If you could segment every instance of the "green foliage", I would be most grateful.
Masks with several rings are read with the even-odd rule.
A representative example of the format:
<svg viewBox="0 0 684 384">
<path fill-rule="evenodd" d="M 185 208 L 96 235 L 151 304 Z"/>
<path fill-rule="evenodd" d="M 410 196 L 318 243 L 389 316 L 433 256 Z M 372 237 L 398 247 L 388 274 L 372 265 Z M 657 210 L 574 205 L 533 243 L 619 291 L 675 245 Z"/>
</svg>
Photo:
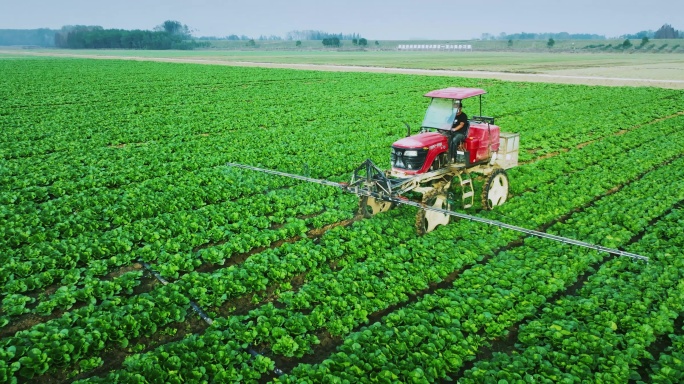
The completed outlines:
<svg viewBox="0 0 684 384">
<path fill-rule="evenodd" d="M 679 35 L 679 31 L 675 30 L 672 26 L 668 24 L 665 24 L 659 28 L 655 33 L 654 38 L 657 39 L 675 39 L 680 37 Z"/>
<path fill-rule="evenodd" d="M 39 381 L 53 376 L 78 374 L 101 366 L 110 351 L 129 355 L 119 369 L 80 382 L 259 382 L 271 377 L 277 358 L 300 358 L 317 350 L 320 334 L 344 340 L 320 365 L 299 364 L 282 382 L 364 381 L 435 382 L 448 381 L 481 350 L 519 326 L 515 352 L 478 362 L 461 381 L 584 381 L 625 382 L 633 378 L 655 337 L 673 333 L 673 345 L 679 345 L 672 314 L 682 312 L 681 209 L 672 209 L 683 199 L 684 179 L 682 116 L 656 121 L 681 111 L 682 92 L 649 88 L 611 88 L 489 81 L 484 104 L 504 130 L 521 132 L 521 158 L 527 163 L 510 170 L 511 194 L 506 205 L 479 215 L 652 256 L 648 266 L 460 220 L 420 238 L 414 234 L 415 210 L 405 206 L 349 225 L 313 232 L 353 218 L 358 200 L 331 188 L 224 167 L 226 162 L 238 162 L 334 180 L 347 180 L 362 154 L 386 165 L 388 146 L 406 132 L 399 120 L 419 122 L 425 107 L 424 91 L 454 85 L 454 78 L 211 67 L 116 61 L 28 59 L 0 61 L 0 69 L 6 75 L 0 118 L 7 129 L 1 133 L 0 249 L 4 260 L 0 269 L 3 328 L 25 314 L 52 317 L 0 340 L 0 382 Z M 192 315 L 190 299 L 212 314 L 214 324 L 199 333 L 187 333 L 184 323 Z M 676 348 L 663 354 L 653 378 L 681 376 Z M 138 263 L 145 262 L 171 282 L 135 288 L 151 280 Z M 594 274 L 576 295 L 562 293 L 586 272 Z M 176 334 L 176 340 L 147 349 L 144 342 Z M 457 86 L 481 87 L 482 79 L 458 79 Z M 240 313 L 229 310 L 237 301 L 255 303 Z M 596 124 L 597 114 L 611 117 Z"/>
<path fill-rule="evenodd" d="M 624 49 L 628 49 L 632 47 L 633 45 L 629 39 L 625 39 L 623 43 L 622 44 L 622 48 Z"/>
<path fill-rule="evenodd" d="M 555 44 L 555 40 L 553 38 L 549 38 L 547 42 L 547 47 L 552 49 Z"/>
<path fill-rule="evenodd" d="M 98 26 L 90 27 L 83 26 L 65 27 L 55 34 L 55 44 L 58 48 L 79 49 L 138 49 L 161 50 L 175 49 L 190 50 L 195 48 L 208 46 L 208 42 L 196 42 L 191 40 L 187 26 L 181 26 L 179 22 L 168 21 L 154 31 L 138 30 L 104 29 Z"/>
<path fill-rule="evenodd" d="M 180 36 L 185 39 L 190 38 L 190 31 L 188 26 L 183 24 L 178 21 L 168 20 L 158 26 L 154 29 L 163 31 L 170 35 L 176 35 Z"/>
<path fill-rule="evenodd" d="M 341 46 L 341 42 L 339 38 L 337 37 L 333 37 L 329 38 L 325 38 L 322 40 L 322 44 L 326 47 L 339 47 Z"/>
</svg>

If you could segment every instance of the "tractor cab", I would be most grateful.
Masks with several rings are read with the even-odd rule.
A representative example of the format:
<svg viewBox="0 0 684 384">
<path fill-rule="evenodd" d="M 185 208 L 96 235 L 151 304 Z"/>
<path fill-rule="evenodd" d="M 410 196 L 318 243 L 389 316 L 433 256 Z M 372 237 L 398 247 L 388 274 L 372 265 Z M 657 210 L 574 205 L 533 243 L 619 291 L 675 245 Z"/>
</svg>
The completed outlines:
<svg viewBox="0 0 684 384">
<path fill-rule="evenodd" d="M 476 88 L 457 88 L 453 87 L 428 92 L 425 96 L 431 99 L 421 126 L 420 133 L 412 135 L 397 141 L 392 145 L 391 154 L 392 173 L 398 176 L 414 175 L 436 170 L 452 164 L 460 165 L 467 168 L 490 161 L 499 148 L 499 127 L 494 124 L 494 118 L 482 116 L 482 96 L 486 91 Z M 470 117 L 466 133 L 466 138 L 460 148 L 449 148 L 454 131 L 452 127 L 456 117 L 455 105 L 466 107 L 473 107 L 472 103 L 468 103 L 463 100 L 479 96 L 480 115 Z"/>
</svg>

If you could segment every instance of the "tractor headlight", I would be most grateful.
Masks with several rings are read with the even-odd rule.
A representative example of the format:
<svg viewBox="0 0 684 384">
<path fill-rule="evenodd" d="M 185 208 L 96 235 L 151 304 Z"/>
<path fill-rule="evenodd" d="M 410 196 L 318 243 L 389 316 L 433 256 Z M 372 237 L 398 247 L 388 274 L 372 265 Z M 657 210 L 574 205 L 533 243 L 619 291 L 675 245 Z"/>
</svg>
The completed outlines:
<svg viewBox="0 0 684 384">
<path fill-rule="evenodd" d="M 416 150 L 408 150 L 404 152 L 404 156 L 409 156 L 416 157 L 418 154 Z"/>
</svg>

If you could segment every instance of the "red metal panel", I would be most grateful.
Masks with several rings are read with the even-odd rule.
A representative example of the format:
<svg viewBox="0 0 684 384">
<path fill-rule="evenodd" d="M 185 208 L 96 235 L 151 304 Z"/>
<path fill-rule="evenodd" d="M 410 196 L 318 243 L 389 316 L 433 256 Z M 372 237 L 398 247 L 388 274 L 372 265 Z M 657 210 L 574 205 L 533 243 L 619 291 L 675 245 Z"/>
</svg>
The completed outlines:
<svg viewBox="0 0 684 384">
<path fill-rule="evenodd" d="M 427 132 L 401 139 L 395 142 L 393 146 L 401 148 L 419 148 L 428 147 L 435 144 L 442 143 L 446 143 L 446 137 L 440 133 L 434 132 Z"/>
<path fill-rule="evenodd" d="M 473 88 L 463 88 L 451 87 L 443 89 L 434 90 L 425 94 L 424 96 L 429 97 L 439 98 L 456 99 L 464 99 L 484 94 L 487 92 L 483 89 Z"/>
<path fill-rule="evenodd" d="M 500 128 L 495 125 L 488 125 L 484 123 L 471 123 L 466 141 L 466 149 L 470 152 L 471 162 L 475 162 L 487 159 L 489 158 L 489 146 L 491 142 L 491 151 L 498 151 Z"/>
</svg>

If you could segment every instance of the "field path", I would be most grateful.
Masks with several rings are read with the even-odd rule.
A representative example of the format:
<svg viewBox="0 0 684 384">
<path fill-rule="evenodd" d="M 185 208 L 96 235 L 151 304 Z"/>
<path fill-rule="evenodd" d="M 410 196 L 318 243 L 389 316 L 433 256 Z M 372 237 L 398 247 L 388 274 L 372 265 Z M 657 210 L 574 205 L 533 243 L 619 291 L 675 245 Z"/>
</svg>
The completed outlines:
<svg viewBox="0 0 684 384">
<path fill-rule="evenodd" d="M 672 80 L 641 78 L 570 75 L 547 73 L 524 73 L 481 71 L 468 71 L 429 69 L 421 69 L 344 65 L 279 63 L 240 61 L 200 58 L 173 58 L 130 56 L 82 54 L 47 52 L 25 52 L 17 50 L 0 50 L 0 54 L 85 58 L 167 62 L 250 67 L 279 68 L 306 70 L 349 72 L 392 73 L 401 74 L 413 74 L 433 76 L 445 76 L 494 79 L 524 82 L 537 82 L 592 85 L 613 86 L 644 86 L 674 89 L 684 89 L 684 80 Z"/>
</svg>

